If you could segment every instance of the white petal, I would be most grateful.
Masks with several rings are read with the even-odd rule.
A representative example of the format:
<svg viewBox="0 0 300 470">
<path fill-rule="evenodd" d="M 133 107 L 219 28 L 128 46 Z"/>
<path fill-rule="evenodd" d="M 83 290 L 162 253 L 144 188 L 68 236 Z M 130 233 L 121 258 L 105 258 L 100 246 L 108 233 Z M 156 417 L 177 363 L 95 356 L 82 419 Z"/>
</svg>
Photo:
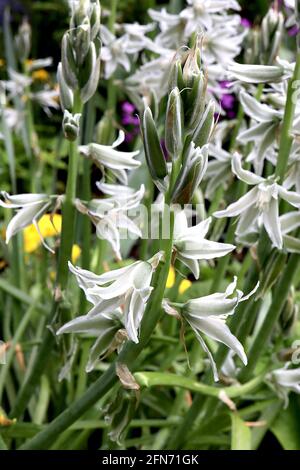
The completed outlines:
<svg viewBox="0 0 300 470">
<path fill-rule="evenodd" d="M 255 204 L 257 199 L 258 189 L 259 188 L 255 187 L 243 196 L 237 201 L 231 204 L 224 210 L 218 211 L 213 214 L 213 216 L 218 218 L 227 217 L 232 217 L 236 216 L 240 214 L 245 210 Z"/>
<path fill-rule="evenodd" d="M 281 250 L 282 246 L 282 237 L 280 227 L 279 216 L 278 201 L 272 197 L 267 209 L 263 211 L 263 223 L 268 234 L 275 247 Z"/>
<path fill-rule="evenodd" d="M 213 339 L 224 344 L 234 351 L 241 359 L 245 366 L 247 364 L 247 357 L 245 353 L 244 349 L 242 345 L 235 336 L 231 333 L 229 328 L 222 320 L 217 317 L 210 317 L 205 319 L 201 318 L 198 322 L 199 328 L 207 335 Z"/>
<path fill-rule="evenodd" d="M 236 152 L 233 156 L 232 161 L 232 170 L 235 175 L 241 180 L 249 185 L 255 185 L 265 181 L 265 179 L 249 171 L 242 168 L 241 161 L 241 156 L 237 153 Z"/>
</svg>

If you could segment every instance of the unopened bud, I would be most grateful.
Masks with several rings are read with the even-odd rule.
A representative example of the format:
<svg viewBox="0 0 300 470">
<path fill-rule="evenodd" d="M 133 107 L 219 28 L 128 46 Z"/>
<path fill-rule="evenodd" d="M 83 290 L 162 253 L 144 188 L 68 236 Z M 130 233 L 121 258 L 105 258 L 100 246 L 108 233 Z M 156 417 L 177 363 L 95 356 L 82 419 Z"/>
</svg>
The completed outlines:
<svg viewBox="0 0 300 470">
<path fill-rule="evenodd" d="M 171 196 L 171 202 L 183 205 L 190 203 L 193 197 L 195 191 L 198 187 L 206 171 L 208 159 L 208 150 L 207 146 L 201 148 L 195 148 L 195 144 L 192 142 L 189 147 L 181 169 L 174 186 Z"/>
<path fill-rule="evenodd" d="M 73 107 L 73 93 L 71 89 L 69 87 L 64 79 L 62 68 L 62 64 L 60 63 L 59 63 L 57 71 L 57 79 L 59 88 L 60 96 L 60 100 L 61 106 L 63 110 L 71 110 Z"/>
<path fill-rule="evenodd" d="M 23 62 L 27 59 L 28 59 L 30 53 L 31 47 L 31 28 L 27 20 L 28 19 L 24 19 L 20 27 L 17 35 L 15 40 L 16 42 L 16 48 L 19 59 Z"/>
<path fill-rule="evenodd" d="M 200 147 L 200 148 L 208 143 L 212 133 L 215 124 L 214 120 L 215 108 L 215 104 L 213 100 L 211 100 L 202 116 L 200 121 L 195 130 L 192 137 L 192 141 L 194 142 L 196 147 Z"/>
<path fill-rule="evenodd" d="M 136 393 L 132 390 L 125 390 L 122 388 L 120 388 L 117 394 L 106 410 L 105 420 L 109 423 L 110 427 L 109 438 L 114 442 L 120 443 L 124 437 L 126 430 L 132 419 L 136 410 L 137 404 Z"/>
<path fill-rule="evenodd" d="M 70 141 L 74 141 L 78 138 L 80 129 L 80 124 L 81 114 L 77 114 L 73 115 L 67 110 L 65 110 L 62 124 L 64 133 L 66 139 Z"/>
<path fill-rule="evenodd" d="M 199 76 L 201 63 L 201 59 L 200 50 L 199 48 L 196 44 L 195 46 L 190 52 L 187 57 L 186 61 L 183 68 L 183 81 L 185 85 L 185 87 L 192 88 L 194 84 L 194 80 Z"/>
<path fill-rule="evenodd" d="M 168 152 L 172 157 L 177 158 L 182 150 L 183 142 L 184 121 L 183 118 L 183 107 L 181 98 L 180 93 L 178 88 L 174 88 L 170 93 L 167 106 L 165 128 L 165 144 Z"/>
<path fill-rule="evenodd" d="M 145 154 L 146 159 L 149 171 L 154 182 L 156 183 L 159 181 L 164 179 L 168 174 L 167 167 L 163 151 L 161 147 L 159 137 L 154 120 L 153 119 L 152 113 L 149 107 L 147 107 L 144 112 L 142 123 L 142 132 Z"/>
<path fill-rule="evenodd" d="M 71 89 L 75 90 L 78 86 L 77 75 L 77 67 L 72 45 L 72 41 L 69 33 L 67 32 L 63 35 L 62 44 L 62 53 L 61 57 L 62 69 L 65 81 Z"/>
<path fill-rule="evenodd" d="M 87 54 L 80 70 L 79 76 L 80 92 L 80 96 L 83 103 L 85 103 L 93 96 L 97 89 L 100 75 L 100 54 L 101 46 L 100 39 L 96 37 L 96 40 L 90 44 L 89 50 Z"/>
</svg>

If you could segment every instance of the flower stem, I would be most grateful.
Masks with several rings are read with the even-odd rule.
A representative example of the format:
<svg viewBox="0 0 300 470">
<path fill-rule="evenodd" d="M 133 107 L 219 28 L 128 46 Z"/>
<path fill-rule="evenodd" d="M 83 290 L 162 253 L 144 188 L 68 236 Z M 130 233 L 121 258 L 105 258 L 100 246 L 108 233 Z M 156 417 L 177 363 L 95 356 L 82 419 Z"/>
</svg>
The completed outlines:
<svg viewBox="0 0 300 470">
<path fill-rule="evenodd" d="M 299 260 L 299 254 L 292 254 L 283 273 L 281 278 L 276 287 L 271 305 L 261 328 L 252 345 L 248 356 L 249 360 L 248 364 L 242 371 L 239 377 L 241 381 L 247 380 L 252 373 L 265 346 L 268 342 L 274 326 L 279 317 L 287 298 L 291 284 L 297 271 Z"/>
<path fill-rule="evenodd" d="M 284 178 L 286 169 L 293 140 L 291 132 L 297 99 L 298 96 L 297 91 L 298 86 L 299 88 L 300 72 L 300 52 L 298 52 L 293 76 L 289 81 L 288 85 L 287 96 L 284 115 L 282 127 L 281 134 L 278 157 L 276 169 L 276 176 L 280 177 L 280 182 L 282 182 Z"/>
<path fill-rule="evenodd" d="M 55 294 L 50 314 L 47 319 L 47 323 L 53 325 L 56 320 L 59 313 L 61 317 L 62 322 L 69 320 L 70 313 L 68 309 L 62 309 L 60 304 L 63 298 L 62 294 L 67 287 L 68 275 L 68 262 L 71 258 L 72 247 L 74 238 L 75 220 L 76 212 L 73 203 L 76 194 L 78 163 L 77 142 L 70 142 L 69 151 L 68 175 L 65 195 L 62 212 L 62 222 L 61 241 L 59 253 L 57 276 Z M 19 418 L 25 410 L 31 395 L 40 378 L 49 358 L 49 354 L 55 343 L 55 339 L 52 331 L 47 328 L 36 355 L 35 361 L 29 373 L 23 383 L 14 406 L 11 412 L 11 416 Z M 82 106 L 79 94 L 75 94 L 74 101 L 73 114 L 81 112 Z"/>
<path fill-rule="evenodd" d="M 143 387 L 164 386 L 184 388 L 194 392 L 218 398 L 221 392 L 224 391 L 229 398 L 236 398 L 248 393 L 252 392 L 256 387 L 262 383 L 264 376 L 263 374 L 253 379 L 248 383 L 241 385 L 240 384 L 224 388 L 204 384 L 190 378 L 169 373 L 151 372 L 136 372 L 134 376 L 139 385 Z"/>
</svg>

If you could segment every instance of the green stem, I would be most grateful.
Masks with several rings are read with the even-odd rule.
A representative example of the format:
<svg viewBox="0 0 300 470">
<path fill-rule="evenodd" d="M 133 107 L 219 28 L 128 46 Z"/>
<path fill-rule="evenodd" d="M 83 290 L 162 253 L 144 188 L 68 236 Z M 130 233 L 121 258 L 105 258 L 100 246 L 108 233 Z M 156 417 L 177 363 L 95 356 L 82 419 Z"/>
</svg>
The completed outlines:
<svg viewBox="0 0 300 470">
<path fill-rule="evenodd" d="M 69 143 L 69 152 L 68 175 L 65 195 L 62 212 L 62 221 L 61 242 L 59 252 L 57 276 L 55 294 L 51 311 L 47 321 L 48 323 L 53 324 L 57 319 L 63 296 L 63 292 L 67 289 L 68 273 L 68 262 L 71 258 L 72 249 L 74 237 L 76 211 L 73 202 L 76 196 L 78 162 L 77 141 Z M 43 340 L 37 352 L 33 366 L 22 385 L 14 407 L 11 412 L 11 416 L 19 418 L 25 409 L 36 385 L 38 383 L 49 358 L 49 352 L 53 347 L 55 342 L 54 333 L 47 328 L 44 335 Z M 74 101 L 73 114 L 81 112 L 82 105 L 79 94 L 75 94 Z M 61 309 L 60 316 L 60 321 L 64 322 L 70 319 L 70 312 L 66 309 Z"/>
<path fill-rule="evenodd" d="M 292 144 L 293 140 L 291 133 L 297 98 L 297 89 L 299 85 L 298 81 L 300 80 L 300 54 L 298 51 L 293 77 L 289 80 L 288 87 L 287 96 L 284 115 L 282 127 L 281 134 L 278 157 L 276 169 L 276 176 L 280 177 L 280 182 L 282 182 L 284 178 L 287 165 Z"/>
<path fill-rule="evenodd" d="M 81 217 L 82 241 L 82 249 L 81 264 L 84 269 L 90 269 L 90 259 L 91 237 L 91 223 L 90 218 L 84 215 Z M 94 102 L 90 99 L 85 108 L 85 126 L 83 144 L 87 144 L 91 142 L 93 137 L 93 132 L 95 121 L 95 107 Z M 84 159 L 83 166 L 82 188 L 81 195 L 83 200 L 88 201 L 91 199 L 91 163 L 89 159 Z M 85 296 L 83 290 L 80 293 L 80 300 L 79 311 L 83 313 L 86 305 Z"/>
<path fill-rule="evenodd" d="M 240 380 L 243 381 L 247 380 L 252 373 L 262 352 L 269 340 L 275 324 L 278 319 L 286 301 L 290 287 L 293 282 L 294 277 L 297 271 L 299 260 L 299 254 L 292 254 L 289 260 L 281 278 L 276 287 L 271 305 L 262 326 L 251 347 L 248 357 L 249 361 L 247 366 L 242 371 L 240 375 Z"/>
<path fill-rule="evenodd" d="M 27 311 L 20 322 L 12 340 L 10 344 L 10 347 L 7 354 L 6 353 L 6 358 L 5 365 L 2 366 L 0 372 L 0 404 L 2 400 L 3 391 L 5 386 L 7 376 L 15 353 L 15 349 L 23 334 L 32 316 L 36 309 L 36 305 L 32 305 Z"/>
<path fill-rule="evenodd" d="M 182 388 L 205 395 L 219 398 L 221 393 L 225 392 L 229 398 L 236 398 L 249 393 L 256 389 L 262 382 L 264 378 L 264 375 L 260 375 L 249 382 L 242 385 L 236 385 L 224 388 L 214 386 L 210 386 L 186 377 L 177 375 L 176 374 L 155 372 L 138 372 L 134 374 L 135 379 L 141 387 L 165 386 L 170 387 L 177 387 Z"/>
</svg>

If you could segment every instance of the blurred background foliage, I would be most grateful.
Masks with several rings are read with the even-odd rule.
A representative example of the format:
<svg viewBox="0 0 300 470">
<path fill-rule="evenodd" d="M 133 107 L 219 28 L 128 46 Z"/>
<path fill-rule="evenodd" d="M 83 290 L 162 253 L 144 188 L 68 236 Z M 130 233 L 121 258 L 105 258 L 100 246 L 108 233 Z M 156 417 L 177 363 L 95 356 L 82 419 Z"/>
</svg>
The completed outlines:
<svg viewBox="0 0 300 470">
<path fill-rule="evenodd" d="M 39 30 L 40 34 L 35 34 L 33 38 L 33 51 L 35 57 L 41 57 L 52 56 L 55 64 L 58 61 L 60 52 L 60 42 L 63 32 L 66 28 L 68 23 L 67 1 L 61 0 L 0 0 L 0 19 L 2 24 L 4 7 L 8 5 L 12 11 L 12 23 L 13 29 L 16 29 L 23 15 L 28 16 L 34 32 Z M 147 9 L 158 5 L 168 5 L 169 3 L 162 0 L 120 0 L 118 9 L 120 13 L 117 21 L 124 22 L 132 22 L 136 21 L 144 23 L 148 20 L 147 15 Z M 242 7 L 242 17 L 246 17 L 253 23 L 259 22 L 267 10 L 271 2 L 267 0 L 255 0 L 253 1 L 239 0 Z M 173 11 L 180 8 L 180 4 L 185 4 L 184 0 L 171 0 L 170 4 Z M 101 4 L 104 10 L 109 8 L 110 4 L 110 0 L 102 0 Z M 1 37 L 1 50 L 3 50 L 3 42 Z"/>
</svg>

